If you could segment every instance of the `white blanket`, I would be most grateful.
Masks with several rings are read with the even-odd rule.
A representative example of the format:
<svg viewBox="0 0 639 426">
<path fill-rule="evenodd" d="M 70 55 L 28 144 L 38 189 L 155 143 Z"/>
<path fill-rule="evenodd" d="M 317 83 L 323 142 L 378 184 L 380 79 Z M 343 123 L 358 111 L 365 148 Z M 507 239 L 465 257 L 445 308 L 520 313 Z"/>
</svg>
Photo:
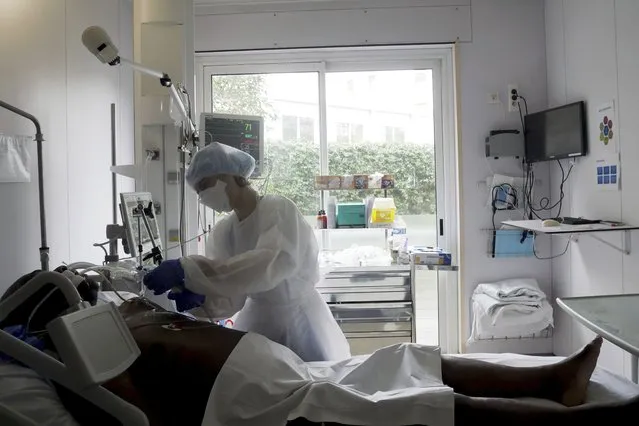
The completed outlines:
<svg viewBox="0 0 639 426">
<path fill-rule="evenodd" d="M 530 336 L 554 325 L 552 307 L 547 300 L 532 303 L 506 303 L 500 302 L 484 294 L 475 294 L 472 300 L 473 320 L 470 341 L 495 338 L 513 338 Z"/>
<path fill-rule="evenodd" d="M 284 426 L 287 421 L 302 417 L 314 422 L 332 422 L 368 426 L 397 426 L 415 424 L 427 424 L 431 426 L 454 426 L 454 391 L 442 383 L 440 354 L 437 348 L 405 344 L 387 347 L 367 356 L 356 357 L 340 362 L 305 363 L 290 350 L 259 335 L 250 333 L 243 337 L 223 367 L 212 388 L 202 426 Z"/>
<path fill-rule="evenodd" d="M 494 283 L 486 284 L 479 284 L 474 291 L 475 294 L 485 294 L 497 300 L 504 302 L 516 302 L 539 301 L 545 299 L 546 295 L 539 287 L 536 279 L 511 279 Z"/>
</svg>

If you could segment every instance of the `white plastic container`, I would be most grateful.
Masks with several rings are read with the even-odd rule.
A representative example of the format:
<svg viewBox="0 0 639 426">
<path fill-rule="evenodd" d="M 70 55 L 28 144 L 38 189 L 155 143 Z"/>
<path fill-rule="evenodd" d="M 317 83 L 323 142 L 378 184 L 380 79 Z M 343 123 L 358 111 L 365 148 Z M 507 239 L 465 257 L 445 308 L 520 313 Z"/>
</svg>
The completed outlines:
<svg viewBox="0 0 639 426">
<path fill-rule="evenodd" d="M 333 196 L 328 198 L 326 214 L 327 214 L 327 225 L 328 229 L 335 229 L 337 224 L 336 225 L 337 205 L 337 198 Z"/>
</svg>

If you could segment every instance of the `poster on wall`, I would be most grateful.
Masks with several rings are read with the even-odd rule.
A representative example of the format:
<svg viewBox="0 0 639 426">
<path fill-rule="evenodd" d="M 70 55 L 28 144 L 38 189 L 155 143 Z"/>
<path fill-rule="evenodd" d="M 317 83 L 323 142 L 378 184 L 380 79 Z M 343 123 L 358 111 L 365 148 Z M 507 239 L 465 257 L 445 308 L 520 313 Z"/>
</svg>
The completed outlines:
<svg viewBox="0 0 639 426">
<path fill-rule="evenodd" d="M 599 133 L 599 142 L 603 147 L 603 152 L 614 153 L 618 152 L 617 135 L 617 122 L 615 114 L 615 105 L 613 100 L 600 106 L 597 112 L 597 122 L 598 130 L 595 134 Z"/>
<path fill-rule="evenodd" d="M 596 160 L 595 165 L 596 181 L 597 189 L 601 191 L 618 191 L 620 188 L 620 180 L 621 174 L 619 157 L 618 155 L 614 155 L 607 159 Z"/>
</svg>

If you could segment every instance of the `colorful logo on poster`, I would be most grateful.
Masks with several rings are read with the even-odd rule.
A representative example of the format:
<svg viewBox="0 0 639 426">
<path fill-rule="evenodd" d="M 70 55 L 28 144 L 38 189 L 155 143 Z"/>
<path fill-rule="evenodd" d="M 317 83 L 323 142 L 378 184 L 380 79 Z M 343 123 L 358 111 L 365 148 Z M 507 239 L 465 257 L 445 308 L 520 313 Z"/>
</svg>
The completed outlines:
<svg viewBox="0 0 639 426">
<path fill-rule="evenodd" d="M 612 140 L 614 136 L 613 127 L 613 122 L 608 116 L 604 116 L 600 124 L 600 141 L 604 143 L 604 145 L 608 145 L 608 143 Z"/>
</svg>

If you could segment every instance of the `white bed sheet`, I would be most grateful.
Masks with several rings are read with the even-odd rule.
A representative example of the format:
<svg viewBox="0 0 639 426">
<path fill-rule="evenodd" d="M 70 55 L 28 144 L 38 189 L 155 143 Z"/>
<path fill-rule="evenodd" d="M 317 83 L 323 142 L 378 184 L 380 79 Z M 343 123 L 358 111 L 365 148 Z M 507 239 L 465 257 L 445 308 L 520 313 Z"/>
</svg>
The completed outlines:
<svg viewBox="0 0 639 426">
<path fill-rule="evenodd" d="M 63 405 L 53 387 L 33 370 L 13 364 L 0 364 L 0 403 L 6 407 L 43 426 L 80 426 Z M 0 425 L 4 424 L 0 417 Z"/>
<path fill-rule="evenodd" d="M 412 345 L 395 345 L 378 350 L 373 355 L 355 357 L 339 362 L 305 363 L 290 350 L 257 334 L 249 333 L 242 338 L 225 363 L 211 391 L 203 423 L 207 426 L 285 426 L 287 419 L 305 418 L 313 422 L 328 422 L 377 426 L 392 424 L 417 424 L 421 421 L 434 426 L 454 426 L 454 397 L 452 389 L 442 384 L 439 350 L 432 347 Z"/>
</svg>

